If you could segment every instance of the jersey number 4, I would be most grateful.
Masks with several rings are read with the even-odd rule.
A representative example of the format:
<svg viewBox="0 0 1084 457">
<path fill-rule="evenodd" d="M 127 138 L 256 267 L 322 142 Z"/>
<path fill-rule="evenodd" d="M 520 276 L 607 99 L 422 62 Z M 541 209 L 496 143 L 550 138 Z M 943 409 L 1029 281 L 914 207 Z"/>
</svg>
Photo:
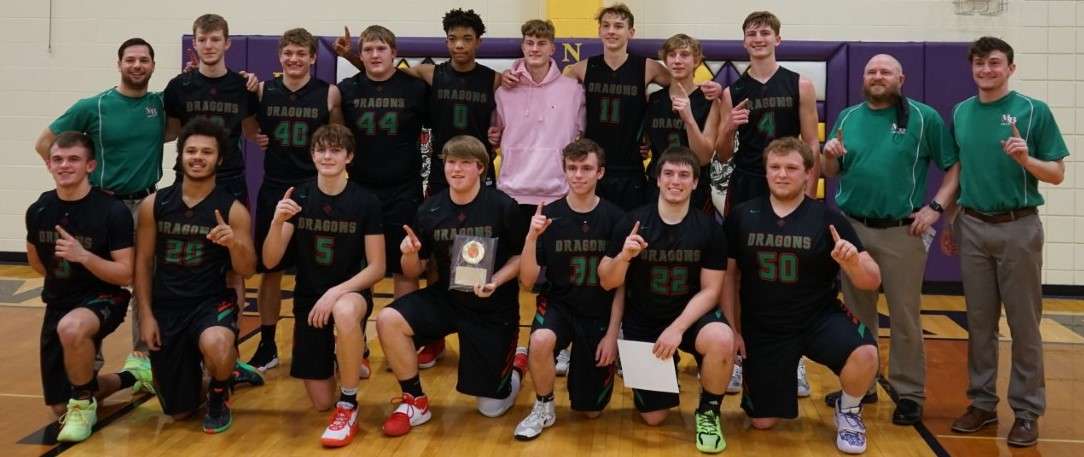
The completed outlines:
<svg viewBox="0 0 1084 457">
<path fill-rule="evenodd" d="M 383 114 L 377 122 L 376 119 L 376 113 L 372 111 L 366 111 L 361 114 L 356 123 L 358 131 L 368 136 L 376 136 L 378 128 L 388 135 L 397 135 L 399 129 L 398 112 L 388 112 Z"/>
<path fill-rule="evenodd" d="M 757 258 L 759 267 L 758 276 L 762 281 L 789 283 L 797 282 L 798 278 L 798 257 L 792 252 L 758 251 Z"/>
<path fill-rule="evenodd" d="M 274 137 L 282 147 L 306 147 L 308 143 L 309 125 L 304 122 L 299 122 L 281 121 L 275 128 L 273 133 Z"/>
</svg>

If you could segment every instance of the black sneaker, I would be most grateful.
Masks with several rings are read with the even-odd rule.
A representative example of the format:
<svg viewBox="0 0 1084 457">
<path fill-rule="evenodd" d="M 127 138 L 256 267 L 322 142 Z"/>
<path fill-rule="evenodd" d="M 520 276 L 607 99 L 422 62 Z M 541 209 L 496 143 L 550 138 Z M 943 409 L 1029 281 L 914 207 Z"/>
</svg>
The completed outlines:
<svg viewBox="0 0 1084 457">
<path fill-rule="evenodd" d="M 263 385 L 265 382 L 260 372 L 254 367 L 239 360 L 236 360 L 231 379 L 232 383 L 231 386 L 235 387 L 240 384 L 247 384 L 254 387 Z"/>
<path fill-rule="evenodd" d="M 824 398 L 826 405 L 834 408 L 841 397 L 842 392 L 838 390 L 827 394 Z M 867 394 L 861 399 L 861 404 L 870 404 L 877 403 L 878 399 L 877 393 L 875 391 Z"/>
<path fill-rule="evenodd" d="M 923 409 L 921 405 L 914 401 L 909 399 L 901 399 L 897 404 L 892 416 L 892 420 L 893 424 L 904 426 L 913 425 L 921 421 Z"/>
<path fill-rule="evenodd" d="M 229 429 L 232 424 L 232 415 L 228 401 L 229 397 L 229 389 L 225 388 L 220 392 L 208 392 L 207 413 L 203 420 L 202 426 L 205 433 L 214 434 L 223 432 Z"/>
<path fill-rule="evenodd" d="M 267 342 L 261 341 L 258 346 L 256 351 L 247 363 L 262 372 L 275 367 L 279 365 L 279 360 L 277 352 L 277 345 L 273 342 Z"/>
</svg>

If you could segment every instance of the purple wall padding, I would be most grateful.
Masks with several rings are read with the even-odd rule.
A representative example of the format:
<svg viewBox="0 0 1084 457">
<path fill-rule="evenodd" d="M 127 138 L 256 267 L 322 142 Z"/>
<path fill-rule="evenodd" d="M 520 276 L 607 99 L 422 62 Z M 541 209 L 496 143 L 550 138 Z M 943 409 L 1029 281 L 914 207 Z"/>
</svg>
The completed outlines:
<svg viewBox="0 0 1084 457">
<path fill-rule="evenodd" d="M 903 93 L 936 108 L 949 124 L 951 120 L 950 111 L 955 104 L 976 93 L 966 58 L 968 43 L 903 43 L 786 41 L 777 49 L 777 58 L 782 61 L 826 61 L 828 75 L 823 102 L 818 102 L 818 114 L 828 129 L 832 126 L 838 113 L 845 107 L 862 101 L 862 70 L 867 60 L 875 54 L 888 53 L 900 60 L 906 77 Z M 226 60 L 231 69 L 253 71 L 264 81 L 280 69 L 277 58 L 278 36 L 234 36 Z M 602 48 L 598 38 L 558 38 L 555 58 L 560 66 L 575 62 L 575 52 L 582 59 L 602 53 Z M 445 40 L 440 38 L 399 37 L 397 41 L 399 57 L 447 56 Z M 739 40 L 708 40 L 701 43 L 707 60 L 744 61 L 749 57 Z M 959 281 L 959 267 L 956 258 L 945 258 L 935 246 L 930 253 L 925 279 L 933 281 Z M 479 58 L 514 58 L 520 56 L 520 38 L 486 38 L 478 54 Z M 337 60 L 333 52 L 334 37 L 322 37 L 318 46 L 315 74 L 324 81 L 335 82 Z M 253 145 L 248 145 L 246 152 L 247 175 L 250 194 L 254 199 L 261 179 L 263 153 Z M 629 45 L 633 54 L 655 57 L 663 39 L 637 39 Z M 740 75 L 728 61 L 714 79 L 725 86 L 734 82 Z M 943 173 L 933 168 L 929 178 L 928 198 L 933 195 Z M 183 61 L 187 61 L 188 51 L 191 47 L 191 35 L 184 35 L 182 39 Z M 835 180 L 829 180 L 828 199 L 835 193 Z M 248 60 L 248 55 L 259 56 Z"/>
</svg>

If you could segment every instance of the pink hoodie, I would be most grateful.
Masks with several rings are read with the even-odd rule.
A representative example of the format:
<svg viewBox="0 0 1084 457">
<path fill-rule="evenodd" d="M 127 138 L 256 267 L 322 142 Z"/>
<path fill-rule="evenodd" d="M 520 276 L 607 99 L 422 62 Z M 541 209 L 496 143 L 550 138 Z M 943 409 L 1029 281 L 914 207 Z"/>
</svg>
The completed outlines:
<svg viewBox="0 0 1084 457">
<path fill-rule="evenodd" d="M 496 92 L 498 125 L 503 126 L 500 149 L 502 158 L 496 186 L 521 204 L 536 204 L 552 201 L 565 195 L 568 189 L 563 170 L 561 150 L 579 136 L 585 127 L 585 98 L 582 86 L 574 79 L 562 76 L 555 61 L 551 60 L 549 72 L 541 83 L 536 83 L 532 78 L 522 58 L 513 63 L 512 72 L 520 77 L 520 84 L 511 90 L 500 87 Z"/>
</svg>

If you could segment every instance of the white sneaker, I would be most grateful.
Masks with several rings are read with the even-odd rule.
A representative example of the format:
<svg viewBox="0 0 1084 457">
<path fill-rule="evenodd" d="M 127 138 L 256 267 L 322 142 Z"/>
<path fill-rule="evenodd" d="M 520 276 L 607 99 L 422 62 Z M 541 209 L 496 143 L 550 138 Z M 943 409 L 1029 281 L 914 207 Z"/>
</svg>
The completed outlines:
<svg viewBox="0 0 1084 457">
<path fill-rule="evenodd" d="M 518 424 L 515 430 L 515 439 L 522 441 L 532 440 L 541 434 L 545 428 L 552 426 L 555 422 L 555 401 L 543 402 L 536 400 L 531 413 Z"/>
<path fill-rule="evenodd" d="M 569 348 L 560 350 L 556 358 L 555 369 L 557 376 L 566 376 L 569 370 L 570 358 L 571 357 Z"/>
<path fill-rule="evenodd" d="M 726 389 L 726 393 L 734 394 L 742 391 L 743 383 L 743 373 L 741 365 L 735 364 L 733 368 L 732 376 L 728 385 Z"/>
<path fill-rule="evenodd" d="M 341 447 L 350 444 L 358 431 L 357 419 L 358 413 L 357 408 L 350 404 L 345 402 L 338 402 L 335 409 L 329 418 L 329 423 L 321 437 L 321 442 L 324 447 Z"/>
<path fill-rule="evenodd" d="M 838 401 L 835 407 L 835 420 L 837 428 L 837 437 L 836 444 L 838 449 L 842 452 L 850 454 L 860 454 L 866 451 L 867 445 L 866 428 L 861 416 L 861 406 L 844 411 L 840 410 Z"/>
<path fill-rule="evenodd" d="M 811 388 L 807 378 L 805 362 L 804 357 L 799 360 L 797 368 L 797 397 L 804 398 L 810 396 L 811 392 Z"/>
</svg>

